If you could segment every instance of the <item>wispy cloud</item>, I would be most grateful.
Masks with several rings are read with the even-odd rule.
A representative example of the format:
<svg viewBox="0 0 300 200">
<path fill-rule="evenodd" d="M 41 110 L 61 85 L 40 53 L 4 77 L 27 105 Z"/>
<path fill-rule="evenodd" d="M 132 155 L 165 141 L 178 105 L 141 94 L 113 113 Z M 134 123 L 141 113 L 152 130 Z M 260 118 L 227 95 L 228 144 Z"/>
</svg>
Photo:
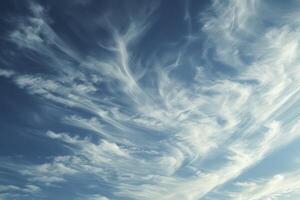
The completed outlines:
<svg viewBox="0 0 300 200">
<path fill-rule="evenodd" d="M 29 183 L 22 188 L 13 185 L 0 188 L 3 192 L 10 193 L 15 190 L 28 193 L 72 183 L 78 176 L 86 181 L 83 191 L 92 190 L 92 185 L 104 185 L 110 189 L 105 196 L 102 191 L 78 195 L 78 198 L 103 200 L 120 198 L 173 200 L 180 199 L 192 200 L 209 198 L 211 194 L 225 188 L 248 169 L 253 168 L 268 155 L 299 137 L 299 105 L 300 91 L 298 44 L 300 40 L 298 20 L 290 20 L 292 15 L 287 12 L 278 14 L 266 15 L 275 5 L 255 0 L 240 1 L 236 0 L 224 1 L 215 0 L 203 11 L 193 14 L 191 10 L 192 1 L 186 2 L 183 18 L 188 30 L 182 41 L 176 41 L 150 53 L 145 57 L 141 51 L 146 48 L 144 38 L 148 38 L 157 31 L 159 3 L 142 3 L 137 10 L 130 4 L 129 12 L 120 20 L 113 9 L 96 17 L 99 22 L 92 25 L 97 29 L 102 30 L 108 35 L 104 40 L 100 35 L 95 41 L 96 49 L 87 54 L 75 47 L 53 27 L 50 12 L 42 6 L 35 3 L 29 4 L 30 16 L 21 18 L 16 23 L 16 29 L 9 34 L 7 39 L 23 51 L 26 58 L 31 56 L 32 51 L 37 57 L 36 62 L 51 72 L 39 73 L 0 69 L 0 75 L 11 80 L 17 86 L 47 105 L 54 104 L 62 113 L 58 123 L 71 129 L 66 131 L 39 130 L 39 136 L 51 143 L 61 146 L 66 152 L 48 158 L 42 163 L 21 163 L 14 169 Z M 284 194 L 299 190 L 296 174 L 288 173 L 271 178 L 236 184 L 241 188 L 236 192 L 230 192 L 223 198 L 236 199 L 275 199 Z M 272 23 L 275 19 L 286 23 Z"/>
<path fill-rule="evenodd" d="M 4 77 L 9 78 L 14 75 L 14 72 L 11 70 L 0 69 L 0 76 Z"/>
<path fill-rule="evenodd" d="M 259 200 L 262 199 L 275 199 L 288 198 L 299 195 L 299 172 L 290 172 L 292 173 L 279 174 L 274 176 L 267 179 L 262 179 L 254 181 L 248 182 L 237 182 L 235 187 L 239 187 L 238 192 L 233 192 L 228 194 L 229 198 L 238 200 L 239 199 Z"/>
</svg>

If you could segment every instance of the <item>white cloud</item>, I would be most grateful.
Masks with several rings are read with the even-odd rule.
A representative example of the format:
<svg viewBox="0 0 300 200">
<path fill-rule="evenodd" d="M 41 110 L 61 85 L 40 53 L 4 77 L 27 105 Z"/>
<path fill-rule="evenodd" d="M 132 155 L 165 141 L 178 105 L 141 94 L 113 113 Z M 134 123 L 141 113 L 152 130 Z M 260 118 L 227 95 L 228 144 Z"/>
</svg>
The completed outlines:
<svg viewBox="0 0 300 200">
<path fill-rule="evenodd" d="M 101 195 L 94 195 L 87 198 L 89 200 L 109 200 L 109 199 Z"/>
<path fill-rule="evenodd" d="M 9 185 L 0 185 L 0 191 L 1 193 L 14 192 L 32 193 L 35 193 L 40 191 L 40 188 L 38 186 L 29 184 L 29 185 L 22 186 L 20 187 L 21 186 Z"/>
<path fill-rule="evenodd" d="M 8 78 L 9 78 L 14 75 L 14 71 L 10 70 L 0 69 L 0 76 L 2 76 Z"/>
<path fill-rule="evenodd" d="M 34 17 L 22 20 L 17 30 L 11 33 L 10 39 L 23 48 L 29 48 L 39 55 L 47 55 L 51 61 L 50 68 L 57 72 L 57 76 L 30 74 L 15 74 L 9 71 L 0 71 L 0 75 L 13 78 L 16 85 L 32 94 L 40 97 L 47 103 L 55 103 L 64 111 L 65 106 L 74 108 L 62 117 L 62 122 L 82 129 L 82 135 L 48 131 L 46 135 L 51 142 L 59 142 L 70 150 L 69 155 L 53 157 L 48 163 L 38 165 L 26 166 L 21 170 L 30 182 L 48 185 L 61 184 L 71 176 L 86 176 L 100 179 L 113 189 L 112 195 L 125 198 L 174 200 L 179 199 L 196 200 L 207 196 L 240 175 L 247 169 L 254 166 L 272 152 L 299 136 L 299 120 L 297 103 L 299 99 L 299 56 L 297 55 L 300 36 L 295 26 L 300 24 L 275 25 L 267 28 L 262 27 L 264 3 L 255 0 L 241 1 L 236 0 L 226 1 L 214 0 L 211 9 L 214 15 L 202 14 L 204 26 L 200 31 L 208 36 L 203 46 L 213 52 L 210 59 L 204 50 L 202 67 L 191 66 L 196 72 L 186 82 L 178 71 L 181 65 L 188 65 L 199 60 L 199 55 L 184 55 L 187 45 L 178 51 L 151 57 L 145 61 L 137 56 L 135 46 L 151 26 L 155 6 L 150 6 L 150 11 L 143 15 L 139 13 L 122 26 L 113 21 L 102 27 L 112 35 L 107 46 L 99 42 L 110 54 L 106 57 L 101 57 L 100 51 L 83 58 L 63 41 L 48 24 L 46 11 L 40 6 L 33 4 L 31 8 Z M 272 179 L 238 184 L 243 188 L 239 194 L 231 193 L 230 199 L 251 199 L 274 198 L 286 191 L 298 189 L 298 182 L 290 174 L 282 176 L 276 176 Z M 58 48 L 74 62 L 74 66 L 52 48 L 48 43 Z M 231 74 L 218 69 L 227 64 L 235 72 Z M 191 23 L 190 11 L 185 10 L 186 22 Z M 205 164 L 212 160 L 218 160 L 211 169 Z M 210 66 L 221 73 L 212 74 L 209 70 Z M 276 194 L 274 188 L 280 190 L 279 183 L 286 185 Z M 95 195 L 91 199 L 106 199 L 106 197 Z M 91 132 L 99 133 L 95 138 L 89 137 Z M 26 186 L 28 190 L 36 190 L 33 186 Z M 201 36 L 194 35 L 195 42 Z M 275 20 L 281 16 L 272 16 Z M 249 61 L 244 57 L 250 57 Z"/>
<path fill-rule="evenodd" d="M 237 182 L 235 186 L 239 188 L 237 192 L 229 192 L 228 197 L 233 200 L 247 199 L 251 200 L 274 199 L 280 199 L 289 197 L 295 194 L 299 193 L 300 186 L 299 177 L 299 172 L 290 172 L 288 173 L 275 175 L 272 177 L 249 182 Z"/>
</svg>

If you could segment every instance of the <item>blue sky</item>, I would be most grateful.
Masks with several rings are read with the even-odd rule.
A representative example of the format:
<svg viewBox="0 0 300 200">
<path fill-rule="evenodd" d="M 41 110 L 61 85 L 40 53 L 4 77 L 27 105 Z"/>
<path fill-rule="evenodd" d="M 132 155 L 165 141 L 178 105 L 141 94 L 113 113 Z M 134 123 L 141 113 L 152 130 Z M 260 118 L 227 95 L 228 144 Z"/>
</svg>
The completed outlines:
<svg viewBox="0 0 300 200">
<path fill-rule="evenodd" d="M 300 58 L 299 54 L 300 30 L 300 2 L 295 0 L 213 0 L 209 1 L 187 0 L 128 0 L 93 0 L 11 1 L 0 2 L 1 23 L 0 42 L 0 200 L 54 200 L 247 200 L 291 200 L 300 199 L 300 100 Z"/>
</svg>

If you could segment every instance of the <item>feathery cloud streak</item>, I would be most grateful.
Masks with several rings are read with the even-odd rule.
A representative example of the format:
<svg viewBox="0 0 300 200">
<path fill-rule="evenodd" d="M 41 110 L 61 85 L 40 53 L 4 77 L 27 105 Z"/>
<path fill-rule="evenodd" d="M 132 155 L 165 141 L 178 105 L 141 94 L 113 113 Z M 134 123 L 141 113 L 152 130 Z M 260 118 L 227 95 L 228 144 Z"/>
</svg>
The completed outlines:
<svg viewBox="0 0 300 200">
<path fill-rule="evenodd" d="M 31 98 L 37 100 L 43 110 L 51 109 L 52 123 L 47 123 L 46 113 L 41 114 L 38 122 L 47 126 L 32 125 L 26 131 L 26 137 L 36 138 L 35 142 L 44 141 L 50 145 L 60 147 L 59 151 L 39 160 L 30 160 L 25 156 L 4 156 L 0 159 L 4 174 L 16 173 L 14 180 L 5 177 L 1 183 L 0 191 L 3 198 L 32 199 L 157 199 L 168 200 L 185 199 L 189 200 L 208 199 L 275 199 L 285 195 L 298 193 L 297 171 L 288 173 L 283 169 L 271 169 L 282 173 L 272 173 L 271 178 L 251 176 L 251 182 L 242 180 L 249 170 L 259 171 L 262 163 L 270 155 L 275 155 L 299 137 L 299 126 L 300 72 L 298 51 L 300 24 L 296 17 L 300 4 L 290 0 L 282 10 L 279 4 L 254 0 L 241 1 L 235 0 L 221 1 L 215 0 L 201 6 L 192 1 L 186 1 L 182 10 L 175 15 L 181 19 L 174 19 L 174 25 L 166 25 L 164 21 L 170 23 L 172 15 L 165 7 L 171 6 L 174 12 L 182 5 L 155 1 L 128 2 L 122 6 L 103 2 L 102 7 L 93 1 L 79 2 L 65 2 L 70 11 L 66 14 L 54 4 L 39 4 L 33 1 L 26 4 L 27 14 L 17 14 L 9 21 L 14 27 L 6 35 L 5 42 L 9 44 L 10 58 L 2 58 L 4 65 L 0 72 L 0 77 L 12 84 Z M 239 187 L 234 192 L 231 187 Z M 293 162 L 294 154 L 289 159 Z M 63 194 L 64 187 L 68 193 Z M 98 6 L 99 10 L 91 9 Z"/>
</svg>

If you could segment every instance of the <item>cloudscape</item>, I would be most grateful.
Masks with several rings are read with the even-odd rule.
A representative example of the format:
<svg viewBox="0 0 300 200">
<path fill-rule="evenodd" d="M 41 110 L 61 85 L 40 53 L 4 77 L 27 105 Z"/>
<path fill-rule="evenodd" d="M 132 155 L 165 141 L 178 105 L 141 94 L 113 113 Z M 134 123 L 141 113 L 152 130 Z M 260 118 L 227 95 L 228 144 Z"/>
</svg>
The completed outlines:
<svg viewBox="0 0 300 200">
<path fill-rule="evenodd" d="M 50 1 L 28 0 L 21 1 L 7 0 L 0 3 L 0 153 L 0 199 L 7 200 L 295 200 L 300 199 L 300 3 L 296 0 L 93 0 L 54 0 Z"/>
</svg>

